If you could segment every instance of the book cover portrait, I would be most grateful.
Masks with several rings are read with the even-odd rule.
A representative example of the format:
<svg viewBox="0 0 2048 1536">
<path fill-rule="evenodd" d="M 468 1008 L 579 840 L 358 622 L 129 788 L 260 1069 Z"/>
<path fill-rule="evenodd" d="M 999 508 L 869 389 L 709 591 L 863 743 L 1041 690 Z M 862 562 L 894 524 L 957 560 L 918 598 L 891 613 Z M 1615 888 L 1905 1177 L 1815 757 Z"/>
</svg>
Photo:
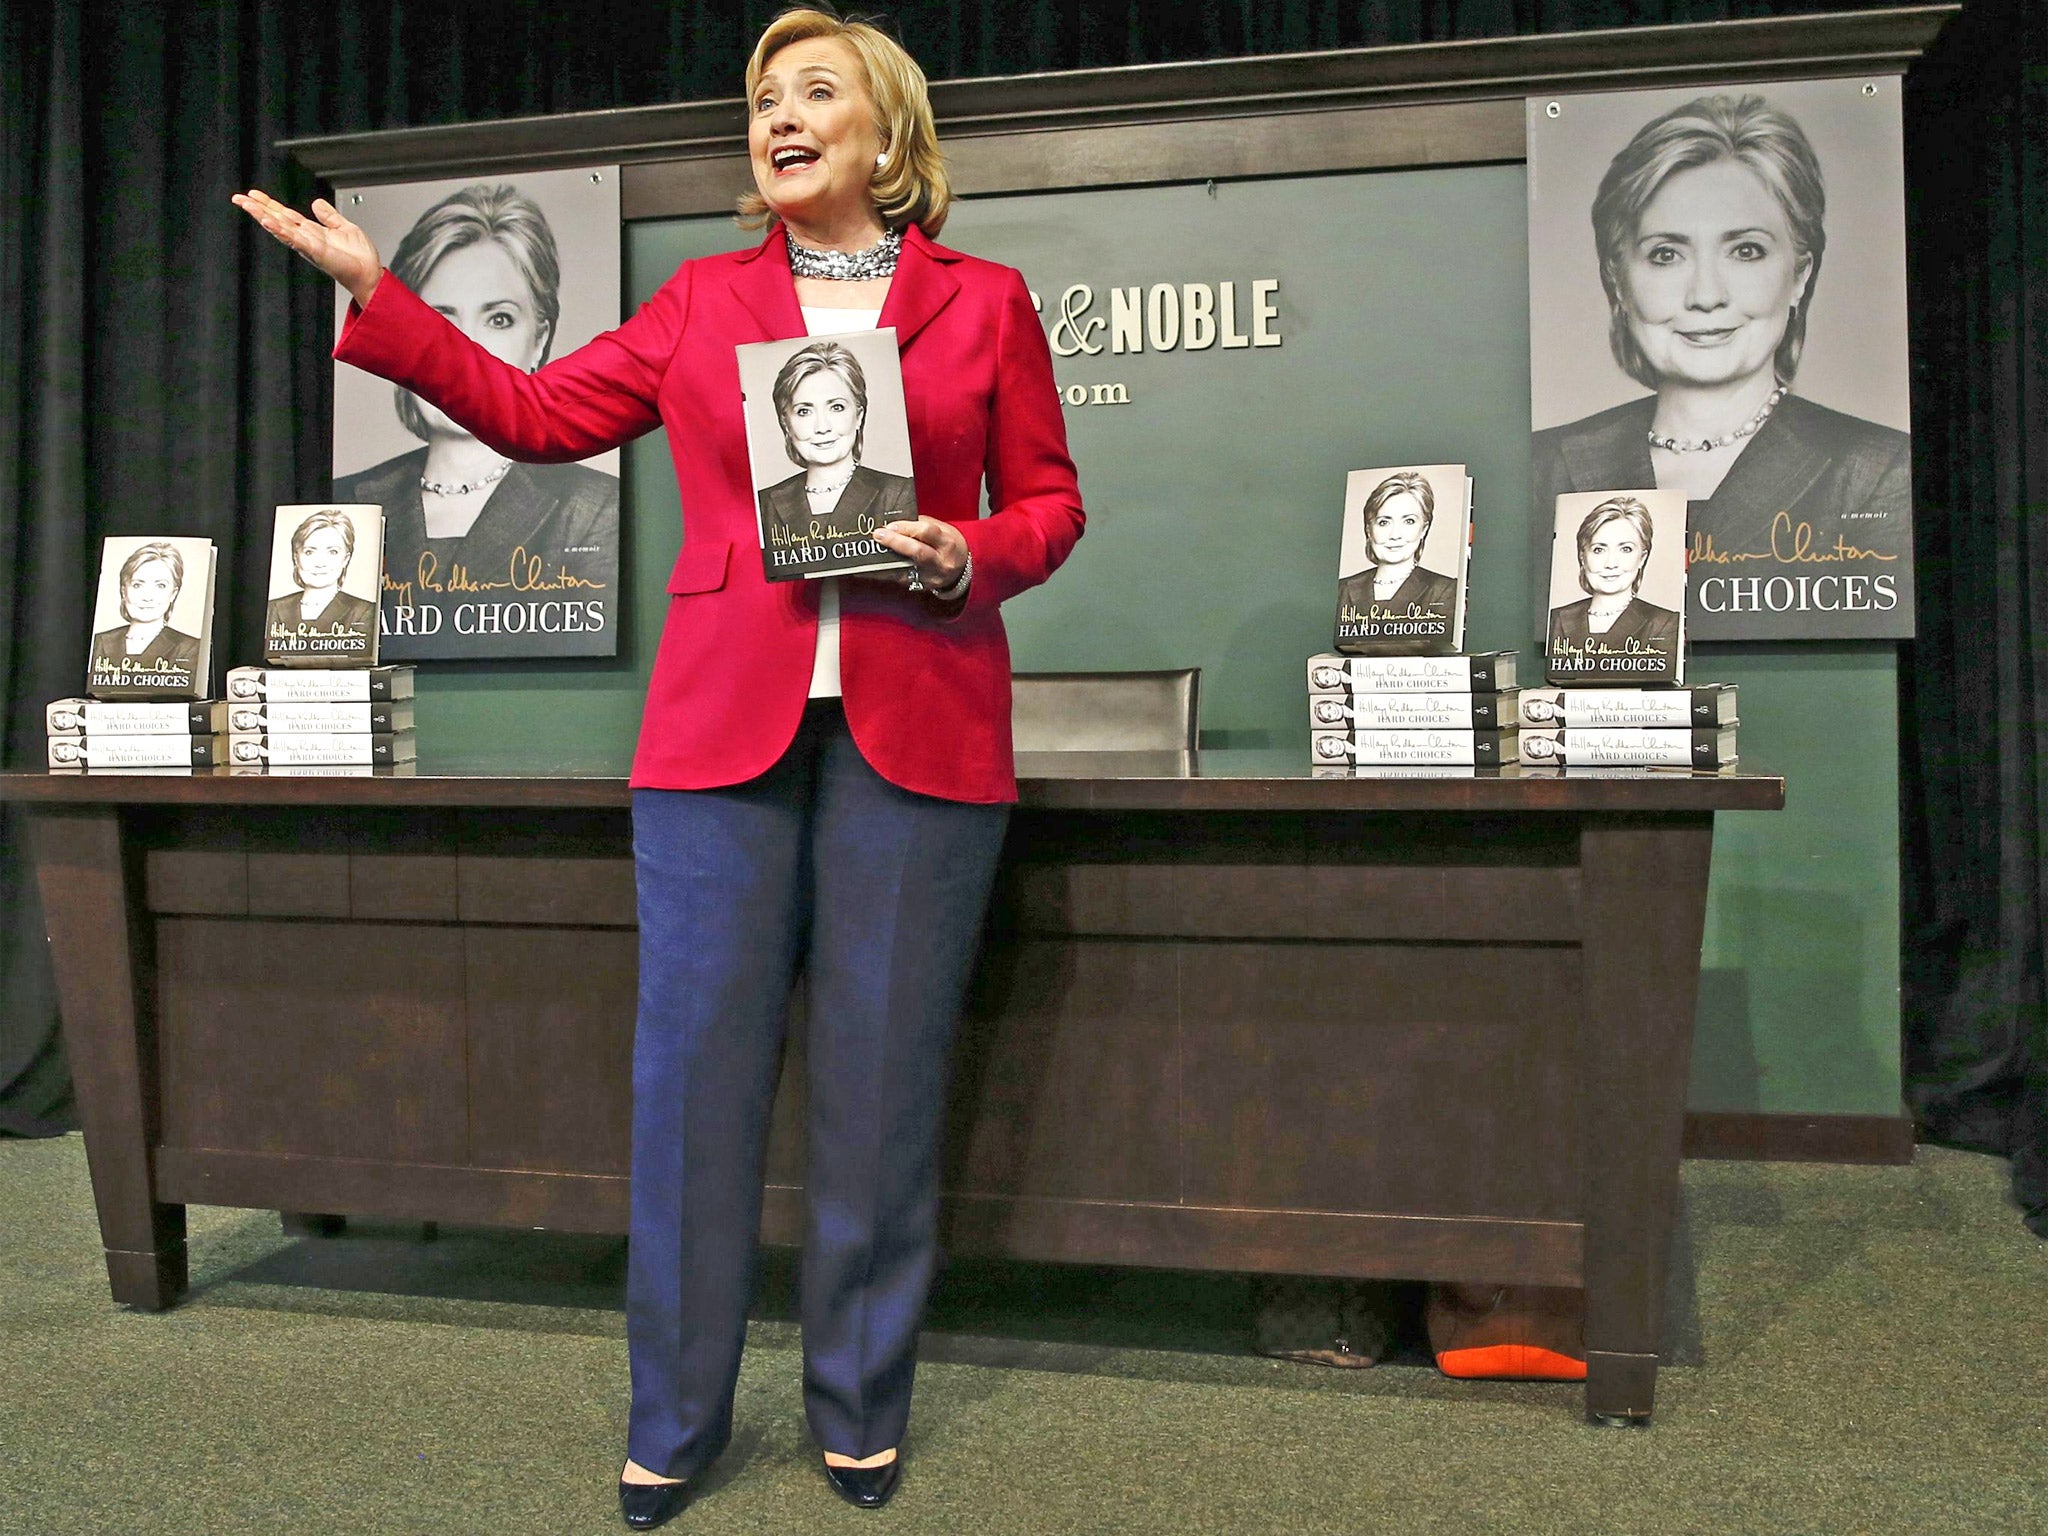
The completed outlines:
<svg viewBox="0 0 2048 1536">
<path fill-rule="evenodd" d="M 215 550 L 209 539 L 185 537 L 111 536 L 104 540 L 89 653 L 86 692 L 96 699 L 201 699 L 208 693 Z"/>
<path fill-rule="evenodd" d="M 1683 681 L 1686 577 L 1686 499 L 1681 491 L 1641 490 L 1558 495 L 1552 544 L 1546 672 L 1553 683 L 1671 684 Z"/>
<path fill-rule="evenodd" d="M 913 564 L 872 539 L 873 530 L 885 522 L 913 519 L 918 516 L 896 331 L 888 329 L 742 345 L 737 353 L 764 571 L 770 582 L 900 569 Z"/>
<path fill-rule="evenodd" d="M 385 520 L 380 653 L 383 660 L 609 656 L 618 653 L 621 498 L 617 449 L 571 464 L 527 464 L 506 459 L 429 401 L 343 364 L 334 375 L 333 498 L 338 503 L 379 505 Z M 335 205 L 370 235 L 396 277 L 501 362 L 530 374 L 621 323 L 621 233 L 618 168 L 604 166 L 336 189 Z M 337 293 L 336 331 L 346 319 L 348 296 Z"/>
<path fill-rule="evenodd" d="M 1463 640 L 1464 584 L 1469 537 L 1469 479 L 1462 464 L 1352 471 L 1347 477 L 1338 572 L 1339 576 L 1334 645 L 1341 652 L 1368 655 L 1440 655 L 1458 652 Z"/>
<path fill-rule="evenodd" d="M 382 514 L 376 505 L 288 505 L 276 508 L 264 640 L 265 660 L 273 666 L 375 666 L 378 653 L 377 606 L 382 583 Z"/>
<path fill-rule="evenodd" d="M 1547 509 L 1558 494 L 1650 486 L 1679 492 L 1691 501 L 1690 633 L 1699 641 L 1906 638 L 1913 634 L 1912 501 L 1901 77 L 1871 74 L 1527 99 L 1533 507 Z"/>
</svg>

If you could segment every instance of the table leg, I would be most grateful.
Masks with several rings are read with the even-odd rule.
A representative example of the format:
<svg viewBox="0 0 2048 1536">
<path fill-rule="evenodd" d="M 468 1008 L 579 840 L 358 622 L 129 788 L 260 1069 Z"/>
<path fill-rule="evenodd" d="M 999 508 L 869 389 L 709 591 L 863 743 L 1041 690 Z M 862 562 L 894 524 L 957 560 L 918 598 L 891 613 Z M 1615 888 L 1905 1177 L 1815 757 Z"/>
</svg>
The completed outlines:
<svg viewBox="0 0 2048 1536">
<path fill-rule="evenodd" d="M 1588 818 L 1581 831 L 1581 901 L 1586 1016 L 1583 1022 L 1585 1276 L 1588 1416 L 1600 1422 L 1645 1421 L 1652 1413 L 1661 1335 L 1663 1294 L 1678 1193 L 1681 1139 L 1711 852 L 1712 815 Z"/>
<path fill-rule="evenodd" d="M 144 1000 L 149 954 L 137 876 L 127 865 L 118 810 L 105 806 L 38 805 L 28 820 L 62 1018 L 64 1041 L 83 1127 L 112 1296 L 119 1302 L 150 1311 L 174 1306 L 187 1285 L 186 1209 L 154 1200 L 152 1154 L 159 1126 L 153 1013 Z"/>
</svg>

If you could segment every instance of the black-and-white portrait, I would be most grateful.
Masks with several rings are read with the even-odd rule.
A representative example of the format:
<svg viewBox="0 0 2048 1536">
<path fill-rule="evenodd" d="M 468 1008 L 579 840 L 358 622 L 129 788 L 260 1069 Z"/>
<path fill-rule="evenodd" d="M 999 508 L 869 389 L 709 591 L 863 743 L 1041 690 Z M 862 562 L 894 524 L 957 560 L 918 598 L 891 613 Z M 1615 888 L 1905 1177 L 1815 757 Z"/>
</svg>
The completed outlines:
<svg viewBox="0 0 2048 1536">
<path fill-rule="evenodd" d="M 1684 646 L 1686 500 L 1680 491 L 1644 490 L 1632 492 L 1567 494 L 1557 497 L 1552 554 L 1546 668 L 1552 682 L 1618 681 L 1656 685 L 1682 681 Z"/>
<path fill-rule="evenodd" d="M 276 510 L 265 630 L 265 658 L 273 666 L 374 666 L 378 656 L 377 607 L 382 575 L 382 514 L 376 505 L 283 505 Z"/>
<path fill-rule="evenodd" d="M 113 536 L 104 541 L 88 662 L 87 694 L 99 699 L 194 699 L 206 696 L 214 553 L 212 542 L 203 538 Z"/>
<path fill-rule="evenodd" d="M 769 580 L 789 580 L 904 567 L 909 563 L 868 537 L 882 523 L 916 518 L 917 510 L 896 332 L 892 329 L 746 345 L 737 348 L 764 565 Z"/>
<path fill-rule="evenodd" d="M 335 501 L 380 506 L 385 520 L 380 650 L 383 659 L 615 655 L 618 642 L 620 509 L 619 456 L 616 449 L 580 464 L 534 465 L 509 461 L 430 403 L 354 369 L 336 368 L 333 472 Z M 376 242 L 392 274 L 502 362 L 529 373 L 620 323 L 621 241 L 616 167 L 602 167 L 339 190 L 336 204 Z"/>
<path fill-rule="evenodd" d="M 1651 487 L 1682 493 L 1690 503 L 1690 630 L 1695 639 L 1804 639 L 1911 636 L 1911 486 L 1899 81 L 1883 77 L 1532 99 L 1528 105 L 1532 386 L 1532 501 L 1539 520 L 1560 494 Z"/>
<path fill-rule="evenodd" d="M 1347 476 L 1334 642 L 1338 650 L 1362 654 L 1450 654 L 1462 644 L 1462 589 L 1469 524 L 1469 482 L 1463 464 L 1353 471 Z"/>
</svg>

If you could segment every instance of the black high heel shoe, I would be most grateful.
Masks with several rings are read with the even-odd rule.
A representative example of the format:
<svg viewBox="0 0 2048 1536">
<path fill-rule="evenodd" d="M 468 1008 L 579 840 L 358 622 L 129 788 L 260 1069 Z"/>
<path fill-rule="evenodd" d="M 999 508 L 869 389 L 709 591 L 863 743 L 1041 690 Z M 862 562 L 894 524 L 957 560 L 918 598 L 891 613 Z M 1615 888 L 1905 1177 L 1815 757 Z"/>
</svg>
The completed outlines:
<svg viewBox="0 0 2048 1536">
<path fill-rule="evenodd" d="M 824 1464 L 825 1475 L 834 1490 L 845 1502 L 859 1509 L 873 1510 L 882 1507 L 894 1493 L 900 1479 L 902 1459 L 900 1454 L 888 1463 L 868 1468 L 836 1467 L 828 1463 Z"/>
<path fill-rule="evenodd" d="M 680 1514 L 688 1502 L 691 1487 L 687 1481 L 651 1484 L 630 1483 L 621 1478 L 619 1485 L 619 1504 L 624 1523 L 633 1530 L 643 1531 L 656 1529 Z"/>
</svg>

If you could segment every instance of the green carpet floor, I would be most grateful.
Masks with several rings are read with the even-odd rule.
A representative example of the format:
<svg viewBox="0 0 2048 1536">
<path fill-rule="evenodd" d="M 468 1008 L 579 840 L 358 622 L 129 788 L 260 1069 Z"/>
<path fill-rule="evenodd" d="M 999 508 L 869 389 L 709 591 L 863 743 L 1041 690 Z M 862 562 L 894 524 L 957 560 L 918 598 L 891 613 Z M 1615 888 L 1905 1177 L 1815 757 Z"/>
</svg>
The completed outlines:
<svg viewBox="0 0 2048 1536">
<path fill-rule="evenodd" d="M 942 1281 L 925 1341 L 903 1490 L 881 1515 L 841 1507 L 821 1482 L 803 1426 L 787 1260 L 770 1262 L 738 1392 L 738 1435 L 677 1532 L 1103 1533 L 1398 1532 L 2030 1533 L 2048 1531 L 2048 1247 L 2027 1234 L 2007 1199 L 2003 1163 L 1925 1148 L 1911 1169 L 1689 1163 L 1670 1343 L 1654 1426 L 1636 1431 L 1588 1428 L 1576 1387 L 1451 1383 L 1417 1360 L 1346 1373 L 1249 1357 L 1246 1284 L 1234 1278 L 986 1265 L 956 1267 Z M 80 1139 L 0 1143 L 0 1532 L 8 1536 L 238 1536 L 243 1533 L 568 1533 L 620 1531 L 613 1498 L 626 1406 L 620 1243 L 550 1235 L 357 1229 L 338 1239 L 287 1239 L 270 1213 L 194 1210 L 192 1298 L 168 1315 L 131 1314 L 108 1301 Z"/>
</svg>

